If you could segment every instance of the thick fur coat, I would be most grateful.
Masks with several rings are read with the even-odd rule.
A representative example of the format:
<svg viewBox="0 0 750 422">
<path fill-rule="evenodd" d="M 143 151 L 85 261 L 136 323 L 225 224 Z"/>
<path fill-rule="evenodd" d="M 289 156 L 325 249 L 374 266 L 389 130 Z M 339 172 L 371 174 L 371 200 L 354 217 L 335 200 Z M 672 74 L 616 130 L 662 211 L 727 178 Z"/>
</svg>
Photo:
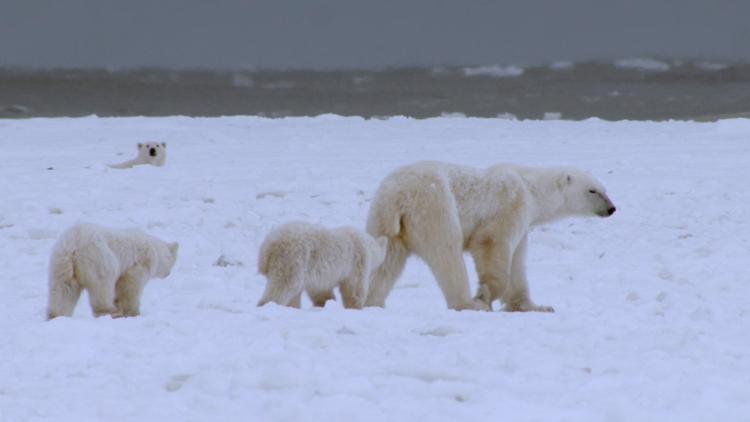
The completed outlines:
<svg viewBox="0 0 750 422">
<path fill-rule="evenodd" d="M 60 316 L 71 316 L 83 289 L 87 290 L 94 315 L 131 316 L 139 315 L 141 294 L 147 281 L 153 278 L 167 278 L 176 260 L 179 244 L 166 242 L 135 229 L 125 230 L 111 229 L 91 224 L 77 224 L 62 233 L 52 250 L 49 266 L 49 296 L 47 314 L 48 320 Z"/>
<path fill-rule="evenodd" d="M 589 174 L 573 168 L 536 168 L 499 164 L 486 169 L 480 169 L 440 162 L 420 162 L 397 169 L 383 180 L 372 202 L 366 229 L 373 236 L 385 236 L 389 239 L 385 262 L 373 274 L 367 301 L 367 306 L 384 306 L 386 298 L 404 268 L 407 258 L 412 254 L 419 256 L 427 263 L 442 290 L 448 307 L 452 309 L 487 309 L 498 298 L 509 311 L 552 311 L 552 307 L 535 305 L 530 298 L 525 269 L 528 232 L 534 226 L 570 216 L 610 216 L 616 211 L 602 184 Z M 476 297 L 471 297 L 466 266 L 463 257 L 463 251 L 469 251 L 474 259 L 480 283 Z"/>
<path fill-rule="evenodd" d="M 362 308 L 366 300 L 371 270 L 382 263 L 385 255 L 386 238 L 375 239 L 366 233 L 350 227 L 330 229 L 321 226 L 303 222 L 293 222 L 282 225 L 271 232 L 264 241 L 259 252 L 258 271 L 267 277 L 267 284 L 258 307 L 270 302 L 300 308 L 301 292 L 306 291 L 315 306 L 323 306 L 327 300 L 334 298 L 333 290 L 339 286 L 344 306 L 348 308 Z"/>
</svg>

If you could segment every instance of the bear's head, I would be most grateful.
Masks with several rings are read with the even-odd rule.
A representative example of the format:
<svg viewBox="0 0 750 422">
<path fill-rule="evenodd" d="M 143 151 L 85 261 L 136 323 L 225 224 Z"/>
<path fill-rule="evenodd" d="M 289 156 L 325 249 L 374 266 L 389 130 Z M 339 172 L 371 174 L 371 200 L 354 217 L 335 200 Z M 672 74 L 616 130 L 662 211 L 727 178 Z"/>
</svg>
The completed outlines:
<svg viewBox="0 0 750 422">
<path fill-rule="evenodd" d="M 138 155 L 141 160 L 148 163 L 156 165 L 160 165 L 164 163 L 166 156 L 166 143 L 162 142 L 162 143 L 137 143 Z"/>
<path fill-rule="evenodd" d="M 607 195 L 605 187 L 591 174 L 575 169 L 565 169 L 558 178 L 557 183 L 559 189 L 564 193 L 563 197 L 565 202 L 563 208 L 571 215 L 610 217 L 617 209 Z"/>
<path fill-rule="evenodd" d="M 164 279 L 169 276 L 176 261 L 179 248 L 179 243 L 175 242 L 171 243 L 160 242 L 158 249 L 157 247 L 156 267 L 155 276 Z"/>
</svg>

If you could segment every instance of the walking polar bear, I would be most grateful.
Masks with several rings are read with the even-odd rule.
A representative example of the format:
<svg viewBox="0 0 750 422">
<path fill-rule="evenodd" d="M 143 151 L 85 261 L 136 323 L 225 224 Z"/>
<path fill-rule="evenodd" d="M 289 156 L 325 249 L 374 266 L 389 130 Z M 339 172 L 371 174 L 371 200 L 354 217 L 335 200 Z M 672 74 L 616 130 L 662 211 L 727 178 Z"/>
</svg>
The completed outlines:
<svg viewBox="0 0 750 422">
<path fill-rule="evenodd" d="M 440 287 L 449 309 L 491 309 L 492 302 L 500 299 L 508 311 L 553 311 L 552 307 L 535 305 L 530 298 L 525 269 L 528 233 L 532 227 L 570 216 L 610 216 L 616 211 L 602 184 L 589 174 L 573 168 L 534 168 L 500 164 L 483 170 L 440 162 L 420 162 L 397 169 L 383 180 L 372 202 L 367 223 L 367 231 L 373 236 L 386 236 L 389 240 L 385 261 L 373 274 L 366 306 L 384 306 L 386 298 L 402 271 L 409 256 L 413 253 L 423 259 L 430 268 Z M 471 298 L 467 271 L 462 255 L 465 250 L 471 253 L 475 262 L 480 284 L 476 298 Z"/>
<path fill-rule="evenodd" d="M 315 306 L 323 306 L 327 300 L 334 298 L 333 289 L 339 286 L 345 307 L 358 309 L 364 306 L 367 295 L 371 270 L 384 261 L 387 238 L 376 239 L 365 233 L 350 227 L 343 227 L 332 229 L 304 222 L 291 222 L 278 227 L 267 236 L 260 249 L 258 262 L 259 272 L 267 277 L 267 286 L 257 306 L 261 306 L 271 301 L 281 305 L 299 308 L 302 292 L 306 290 Z"/>
<path fill-rule="evenodd" d="M 91 224 L 77 224 L 65 231 L 60 237 L 53 248 L 49 266 L 49 296 L 47 314 L 48 320 L 60 316 L 71 316 L 83 289 L 88 291 L 91 307 L 95 316 L 110 314 L 114 317 L 139 315 L 140 299 L 144 286 L 148 280 L 155 277 L 165 278 L 169 275 L 176 260 L 179 245 L 175 243 L 166 243 L 139 230 L 115 230 Z"/>
</svg>

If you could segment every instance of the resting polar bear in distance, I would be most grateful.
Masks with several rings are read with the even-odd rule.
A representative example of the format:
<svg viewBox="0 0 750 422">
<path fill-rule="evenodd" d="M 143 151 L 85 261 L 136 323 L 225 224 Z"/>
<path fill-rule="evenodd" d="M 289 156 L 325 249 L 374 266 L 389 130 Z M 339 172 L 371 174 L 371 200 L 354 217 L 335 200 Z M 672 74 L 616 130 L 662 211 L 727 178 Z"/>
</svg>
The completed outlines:
<svg viewBox="0 0 750 422">
<path fill-rule="evenodd" d="M 77 224 L 63 232 L 53 248 L 49 265 L 49 295 L 47 318 L 51 319 L 60 316 L 71 316 L 83 289 L 87 290 L 92 310 L 95 316 L 110 314 L 114 317 L 139 315 L 140 299 L 143 288 L 148 280 L 155 277 L 166 278 L 170 273 L 175 262 L 179 246 L 177 243 L 166 243 L 137 229 L 121 230 L 111 229 L 91 224 Z"/>
<path fill-rule="evenodd" d="M 395 170 L 383 180 L 372 202 L 367 223 L 367 231 L 373 236 L 386 236 L 389 240 L 385 261 L 373 274 L 366 306 L 384 306 L 386 298 L 402 271 L 409 256 L 415 254 L 427 262 L 443 293 L 449 309 L 487 309 L 498 298 L 508 311 L 553 311 L 552 307 L 535 305 L 530 298 L 525 269 L 528 233 L 532 227 L 570 216 L 610 216 L 616 211 L 602 184 L 589 174 L 573 168 L 535 168 L 501 164 L 485 169 L 480 169 L 440 162 L 419 162 Z M 467 270 L 462 255 L 465 250 L 471 253 L 475 262 L 480 284 L 476 297 L 471 299 Z"/>
<path fill-rule="evenodd" d="M 383 263 L 387 239 L 383 238 L 376 239 L 361 231 L 350 227 L 342 227 L 330 229 L 321 226 L 303 222 L 291 222 L 283 225 L 273 230 L 266 238 L 261 246 L 258 261 L 259 272 L 267 277 L 267 286 L 257 306 L 261 306 L 271 301 L 281 305 L 299 308 L 302 292 L 306 290 L 315 306 L 323 306 L 327 300 L 334 298 L 333 289 L 339 286 L 345 308 L 359 309 L 363 307 L 366 300 L 371 270 Z"/>
<path fill-rule="evenodd" d="M 110 164 L 109 167 L 119 169 L 131 168 L 137 165 L 150 164 L 156 166 L 162 166 L 165 164 L 166 156 L 166 143 L 162 142 L 163 143 L 138 143 L 137 145 L 138 153 L 136 158 L 117 164 Z"/>
</svg>

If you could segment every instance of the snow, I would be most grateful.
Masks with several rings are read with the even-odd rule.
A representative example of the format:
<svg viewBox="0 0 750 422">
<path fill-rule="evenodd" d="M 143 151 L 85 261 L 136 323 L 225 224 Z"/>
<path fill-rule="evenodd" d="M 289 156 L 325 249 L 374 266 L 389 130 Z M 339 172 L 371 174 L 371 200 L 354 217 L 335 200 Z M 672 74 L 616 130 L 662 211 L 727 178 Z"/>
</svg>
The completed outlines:
<svg viewBox="0 0 750 422">
<path fill-rule="evenodd" d="M 464 68 L 463 71 L 465 76 L 480 76 L 503 77 L 514 77 L 521 76 L 524 72 L 524 68 L 516 66 L 485 65 L 487 66 L 470 67 Z"/>
<path fill-rule="evenodd" d="M 632 58 L 630 59 L 624 59 L 616 60 L 614 63 L 616 67 L 628 69 L 632 69 L 649 72 L 664 72 L 670 70 L 670 65 L 664 62 L 648 58 Z"/>
<path fill-rule="evenodd" d="M 0 421 L 127 421 L 464 420 L 573 421 L 744 420 L 750 415 L 750 317 L 748 261 L 750 254 L 750 191 L 747 187 L 750 121 L 738 119 L 709 123 L 673 122 L 536 121 L 460 118 L 368 120 L 330 116 L 311 118 L 103 118 L 0 120 L 0 144 L 2 148 L 0 222 L 3 318 L 0 322 Z M 528 268 L 532 296 L 538 304 L 555 306 L 556 314 L 449 311 L 427 267 L 412 259 L 383 309 L 343 310 L 339 301 L 317 310 L 304 301 L 302 310 L 255 306 L 266 281 L 256 273 L 256 250 L 270 227 L 295 218 L 328 225 L 364 224 L 370 200 L 380 180 L 394 167 L 422 159 L 438 159 L 482 167 L 501 161 L 540 165 L 572 165 L 592 171 L 606 186 L 619 211 L 609 219 L 568 220 L 540 228 L 531 234 Z M 93 319 L 84 296 L 73 317 L 45 322 L 47 255 L 60 232 L 78 220 L 118 227 L 138 227 L 164 239 L 181 242 L 179 259 L 169 279 L 151 281 L 144 293 L 141 318 Z M 135 143 L 148 140 L 168 142 L 167 166 L 114 170 L 105 166 L 135 152 Z M 472 264 L 467 255 L 473 289 L 477 286 Z"/>
</svg>

